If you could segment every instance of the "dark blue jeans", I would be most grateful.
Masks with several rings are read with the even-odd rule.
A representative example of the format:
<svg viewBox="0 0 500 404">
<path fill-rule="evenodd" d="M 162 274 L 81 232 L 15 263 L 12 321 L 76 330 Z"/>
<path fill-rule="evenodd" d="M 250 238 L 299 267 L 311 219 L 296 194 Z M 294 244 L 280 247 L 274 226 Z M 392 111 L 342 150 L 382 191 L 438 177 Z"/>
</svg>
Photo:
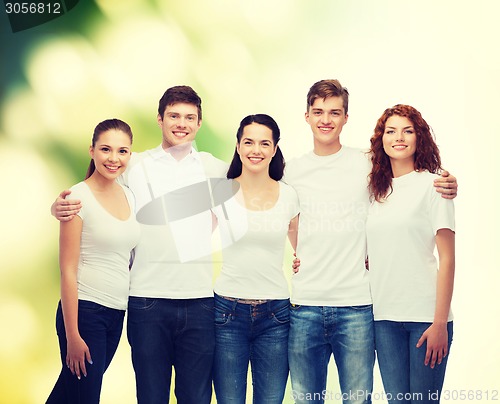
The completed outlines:
<svg viewBox="0 0 500 404">
<path fill-rule="evenodd" d="M 259 305 L 244 304 L 215 295 L 216 351 L 214 365 L 214 386 L 218 404 L 244 404 L 246 397 L 248 367 L 251 363 L 253 391 L 253 402 L 260 404 L 282 404 L 288 376 L 288 365 L 289 299 L 279 300 L 272 300 Z"/>
<path fill-rule="evenodd" d="M 109 308 L 90 301 L 78 300 L 78 327 L 80 335 L 89 348 L 93 364 L 86 363 L 87 377 L 82 376 L 80 380 L 72 373 L 66 365 L 67 345 L 64 322 L 61 304 L 58 305 L 56 316 L 56 327 L 59 340 L 62 368 L 60 375 L 48 399 L 46 404 L 90 404 L 99 403 L 103 374 L 108 367 L 117 349 L 122 331 L 125 311 Z"/>
<path fill-rule="evenodd" d="M 439 401 L 444 380 L 448 356 L 443 359 L 440 365 L 436 364 L 434 368 L 424 365 L 424 360 L 426 355 L 427 343 L 416 349 L 416 344 L 424 332 L 432 323 L 422 322 L 375 321 L 375 337 L 378 362 L 385 391 L 389 402 L 394 403 L 438 403 Z M 453 334 L 453 323 L 449 321 L 447 326 L 448 338 L 448 350 L 451 345 Z"/>
<path fill-rule="evenodd" d="M 210 403 L 212 394 L 212 370 L 215 340 L 214 333 L 214 307 L 213 298 L 185 299 L 170 299 L 129 297 L 127 329 L 128 338 L 132 351 L 132 360 L 136 378 L 137 398 L 139 404 L 163 404 L 169 402 L 172 365 L 175 370 L 175 395 L 179 404 L 198 404 Z"/>
</svg>

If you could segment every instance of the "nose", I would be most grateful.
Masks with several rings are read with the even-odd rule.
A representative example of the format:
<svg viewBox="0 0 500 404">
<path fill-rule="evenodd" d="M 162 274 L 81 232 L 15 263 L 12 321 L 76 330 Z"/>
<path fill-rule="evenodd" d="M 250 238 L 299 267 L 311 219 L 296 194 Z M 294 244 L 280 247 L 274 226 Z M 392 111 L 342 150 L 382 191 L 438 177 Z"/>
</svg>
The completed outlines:
<svg viewBox="0 0 500 404">
<path fill-rule="evenodd" d="M 111 152 L 108 156 L 108 160 L 113 162 L 118 160 L 118 156 L 116 152 Z"/>
<path fill-rule="evenodd" d="M 331 118 L 329 113 L 327 112 L 326 112 L 321 115 L 321 123 L 327 124 L 330 123 L 330 118 Z"/>
<path fill-rule="evenodd" d="M 258 143 L 254 143 L 252 147 L 252 152 L 255 154 L 259 154 L 260 152 L 260 145 Z"/>
<path fill-rule="evenodd" d="M 396 141 L 403 142 L 404 140 L 404 132 L 402 131 L 396 133 Z"/>
<path fill-rule="evenodd" d="M 185 117 L 181 117 L 178 119 L 177 126 L 180 128 L 185 128 L 186 126 L 186 119 Z"/>
</svg>

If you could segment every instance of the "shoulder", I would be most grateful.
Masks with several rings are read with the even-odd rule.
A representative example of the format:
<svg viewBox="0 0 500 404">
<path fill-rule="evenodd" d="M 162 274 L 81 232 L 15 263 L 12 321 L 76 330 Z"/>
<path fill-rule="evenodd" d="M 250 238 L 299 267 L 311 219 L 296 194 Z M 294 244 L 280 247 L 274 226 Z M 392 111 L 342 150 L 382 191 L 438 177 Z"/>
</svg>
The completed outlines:
<svg viewBox="0 0 500 404">
<path fill-rule="evenodd" d="M 227 163 L 215 157 L 211 154 L 207 152 L 198 152 L 198 155 L 203 166 L 206 172 L 208 177 L 225 177 L 227 173 L 229 166 Z"/>
<path fill-rule="evenodd" d="M 71 193 L 68 199 L 79 199 L 86 198 L 89 194 L 90 190 L 87 184 L 83 181 L 80 182 L 70 187 Z"/>
</svg>

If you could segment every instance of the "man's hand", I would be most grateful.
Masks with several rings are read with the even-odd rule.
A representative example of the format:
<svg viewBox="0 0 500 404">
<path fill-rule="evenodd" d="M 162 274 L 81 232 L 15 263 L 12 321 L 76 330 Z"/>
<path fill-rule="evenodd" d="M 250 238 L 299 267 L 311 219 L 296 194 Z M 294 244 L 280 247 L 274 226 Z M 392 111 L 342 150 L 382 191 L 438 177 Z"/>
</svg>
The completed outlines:
<svg viewBox="0 0 500 404">
<path fill-rule="evenodd" d="M 57 220 L 62 221 L 69 221 L 73 219 L 75 215 L 79 212 L 82 206 L 80 200 L 70 200 L 64 199 L 72 192 L 69 190 L 63 190 L 59 195 L 51 207 L 51 213 Z"/>
<path fill-rule="evenodd" d="M 457 195 L 458 185 L 455 177 L 451 175 L 448 171 L 444 170 L 439 178 L 434 179 L 434 186 L 436 187 L 436 191 L 440 193 L 443 198 L 448 199 L 454 199 Z"/>
</svg>

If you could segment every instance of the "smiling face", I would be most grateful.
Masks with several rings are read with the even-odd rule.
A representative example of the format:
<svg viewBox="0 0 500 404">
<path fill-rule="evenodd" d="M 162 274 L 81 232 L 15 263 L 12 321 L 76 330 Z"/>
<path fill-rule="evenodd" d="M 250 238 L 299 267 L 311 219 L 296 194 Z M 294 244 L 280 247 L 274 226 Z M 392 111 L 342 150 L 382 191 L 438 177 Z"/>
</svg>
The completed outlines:
<svg viewBox="0 0 500 404">
<path fill-rule="evenodd" d="M 197 132 L 201 126 L 201 119 L 199 119 L 197 107 L 193 104 L 185 103 L 175 103 L 166 107 L 163 116 L 158 115 L 157 120 L 162 131 L 163 139 L 162 145 L 165 150 L 178 146 L 190 145 L 195 138 Z"/>
<path fill-rule="evenodd" d="M 339 151 L 341 146 L 339 137 L 343 127 L 347 123 L 348 117 L 344 110 L 342 97 L 338 96 L 333 96 L 325 99 L 317 98 L 306 113 L 305 117 L 312 130 L 314 139 L 314 152 L 319 155 L 327 155 L 335 153 Z"/>
<path fill-rule="evenodd" d="M 391 162 L 405 163 L 413 167 L 414 157 L 416 150 L 416 132 L 413 123 L 408 118 L 397 115 L 392 115 L 387 119 L 382 140 L 384 150 L 391 160 Z"/>
<path fill-rule="evenodd" d="M 95 167 L 94 175 L 98 175 L 109 180 L 114 180 L 123 173 L 131 157 L 131 142 L 130 135 L 120 130 L 114 129 L 110 129 L 100 134 L 94 145 L 90 147 L 89 152 L 91 157 L 94 161 Z"/>
<path fill-rule="evenodd" d="M 268 173 L 270 163 L 276 152 L 276 146 L 273 141 L 272 130 L 266 126 L 255 122 L 244 127 L 242 135 L 237 147 L 237 151 L 240 157 L 242 164 L 242 173 L 246 172 L 255 173 Z"/>
</svg>

